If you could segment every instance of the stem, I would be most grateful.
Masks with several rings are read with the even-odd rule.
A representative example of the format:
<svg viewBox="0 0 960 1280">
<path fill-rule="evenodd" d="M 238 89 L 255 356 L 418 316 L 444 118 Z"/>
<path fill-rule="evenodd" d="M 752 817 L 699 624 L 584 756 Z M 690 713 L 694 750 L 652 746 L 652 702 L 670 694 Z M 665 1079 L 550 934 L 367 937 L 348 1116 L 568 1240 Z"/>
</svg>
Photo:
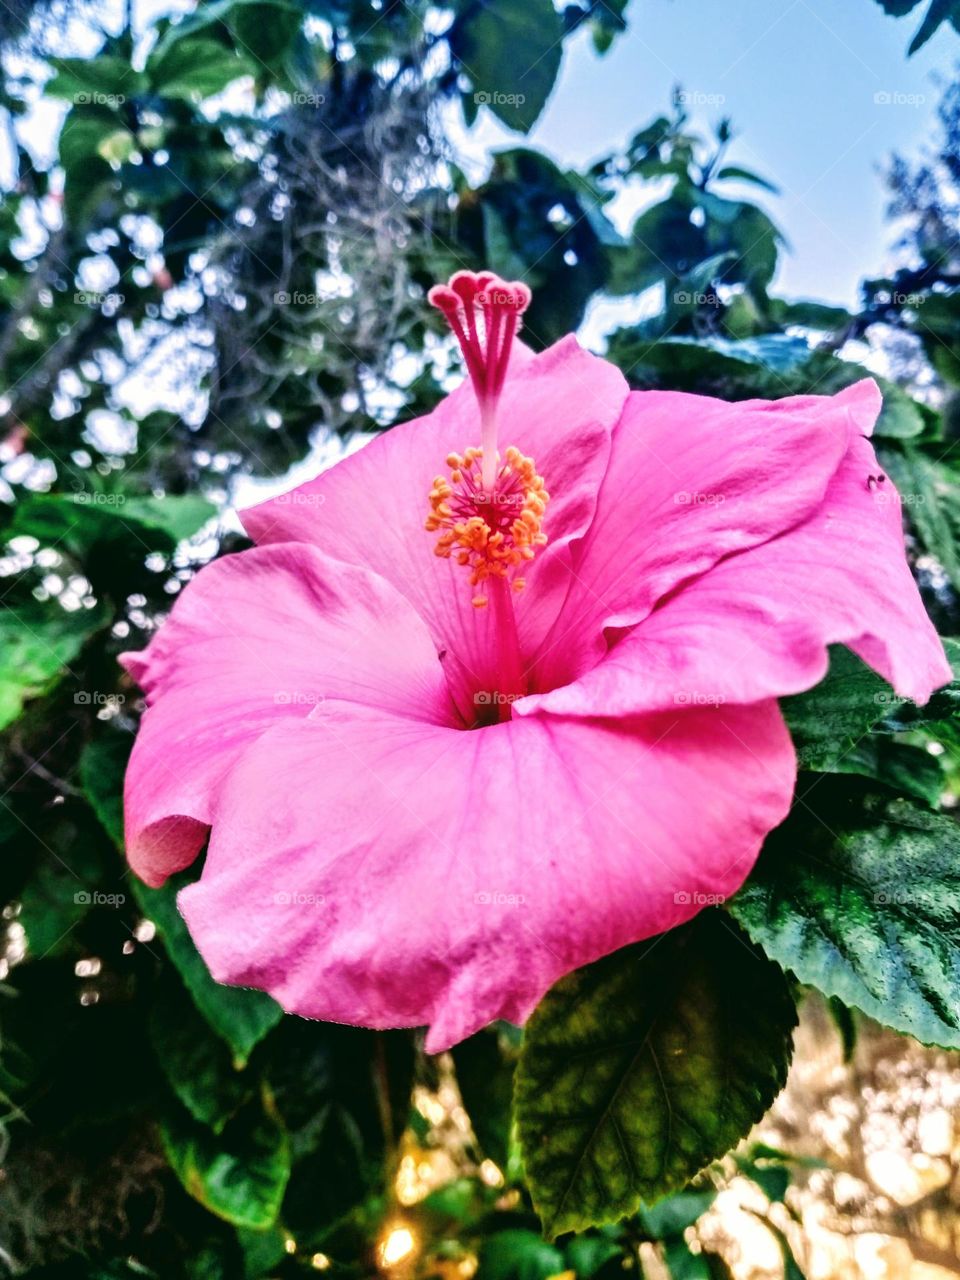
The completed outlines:
<svg viewBox="0 0 960 1280">
<path fill-rule="evenodd" d="M 490 611 L 496 634 L 496 683 L 498 719 L 504 721 L 511 719 L 511 701 L 516 696 L 522 696 L 526 691 L 523 666 L 513 604 L 513 591 L 510 582 L 502 577 L 489 580 L 488 594 Z"/>
<path fill-rule="evenodd" d="M 486 494 L 493 494 L 496 485 L 497 467 L 497 431 L 495 402 L 484 400 L 481 404 L 481 436 L 482 456 L 481 479 L 482 491 Z"/>
</svg>

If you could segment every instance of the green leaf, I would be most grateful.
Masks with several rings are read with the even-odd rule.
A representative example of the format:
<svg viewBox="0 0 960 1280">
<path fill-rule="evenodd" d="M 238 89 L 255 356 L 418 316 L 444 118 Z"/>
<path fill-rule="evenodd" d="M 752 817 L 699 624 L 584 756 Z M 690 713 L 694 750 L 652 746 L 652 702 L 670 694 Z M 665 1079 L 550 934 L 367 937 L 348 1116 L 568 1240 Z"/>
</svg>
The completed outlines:
<svg viewBox="0 0 960 1280">
<path fill-rule="evenodd" d="M 256 64 L 246 55 L 206 36 L 185 36 L 148 59 L 145 72 L 154 92 L 164 97 L 199 101 L 217 94 L 238 78 L 256 73 Z"/>
<path fill-rule="evenodd" d="M 455 24 L 450 39 L 452 51 L 474 86 L 478 104 L 485 105 L 509 128 L 527 133 L 541 113 L 556 79 L 560 64 L 563 32 L 562 21 L 551 0 L 526 0 L 522 5 L 510 0 L 485 0 L 468 9 L 464 18 Z"/>
<path fill-rule="evenodd" d="M 720 913 L 705 912 L 691 925 L 617 953 L 565 978 L 547 994 L 528 1023 L 516 1081 L 516 1113 L 521 1149 L 532 1196 L 548 1237 L 617 1219 L 685 1185 L 701 1169 L 737 1143 L 761 1117 L 785 1081 L 796 1014 L 785 976 L 725 925 Z"/>
<path fill-rule="evenodd" d="M 791 1179 L 789 1167 L 784 1162 L 754 1159 L 747 1157 L 735 1157 L 735 1164 L 740 1174 L 753 1182 L 771 1203 L 782 1203 L 790 1185 Z"/>
<path fill-rule="evenodd" d="M 936 459 L 928 457 L 921 449 L 908 443 L 902 449 L 884 448 L 880 454 L 880 460 L 893 479 L 902 498 L 907 515 L 927 551 L 937 559 L 955 587 L 960 587 L 960 554 L 957 549 L 960 538 L 960 501 L 955 478 L 949 469 Z"/>
<path fill-rule="evenodd" d="M 492 1027 L 475 1035 L 457 1045 L 451 1050 L 459 1089 L 477 1139 L 483 1152 L 503 1169 L 507 1164 L 512 1113 L 512 1102 L 515 1053 L 501 1038 Z"/>
<path fill-rule="evenodd" d="M 103 606 L 66 611 L 55 599 L 46 603 L 30 600 L 20 604 L 5 602 L 0 610 L 0 729 L 5 728 L 15 720 L 27 702 L 46 693 L 65 672 L 70 673 L 70 664 L 77 658 L 87 641 L 107 624 L 108 618 Z"/>
<path fill-rule="evenodd" d="M 271 1230 L 263 1231 L 239 1228 L 237 1232 L 238 1241 L 244 1257 L 244 1280 L 263 1280 L 274 1275 L 285 1254 L 286 1231 L 278 1226 Z"/>
<path fill-rule="evenodd" d="M 909 439 L 921 435 L 925 428 L 924 418 L 917 404 L 899 387 L 885 379 L 875 378 L 883 395 L 883 405 L 874 432 L 876 438 Z"/>
<path fill-rule="evenodd" d="M 250 1104 L 218 1135 L 195 1123 L 184 1114 L 165 1116 L 160 1123 L 161 1138 L 171 1166 L 187 1192 L 212 1213 L 239 1227 L 266 1230 L 276 1221 L 290 1172 L 289 1140 L 266 1089 L 262 1099 Z"/>
<path fill-rule="evenodd" d="M 613 1229 L 609 1229 L 609 1234 L 600 1232 L 575 1235 L 566 1240 L 564 1249 L 568 1268 L 576 1273 L 577 1280 L 589 1280 L 598 1273 L 608 1276 L 614 1273 L 605 1265 L 617 1258 L 622 1265 L 623 1253 L 617 1241 L 617 1237 Z"/>
<path fill-rule="evenodd" d="M 713 1187 L 702 1190 L 686 1190 L 664 1198 L 654 1206 L 641 1206 L 638 1212 L 638 1220 L 644 1232 L 653 1239 L 660 1240 L 680 1236 L 711 1208 L 718 1193 Z"/>
<path fill-rule="evenodd" d="M 841 645 L 830 648 L 830 665 L 827 677 L 811 690 L 781 699 L 781 708 L 791 732 L 801 768 L 834 773 L 871 727 L 893 711 L 901 701 L 886 682 L 849 650 Z"/>
<path fill-rule="evenodd" d="M 806 1280 L 805 1274 L 798 1264 L 786 1234 L 767 1217 L 748 1209 L 759 1220 L 775 1239 L 780 1249 L 783 1265 L 783 1280 Z"/>
<path fill-rule="evenodd" d="M 66 117 L 60 134 L 58 146 L 59 160 L 66 172 L 68 183 L 76 177 L 84 177 L 83 166 L 95 159 L 104 160 L 112 147 L 112 142 L 120 126 L 120 119 L 114 111 L 100 105 L 83 105 L 74 106 Z"/>
<path fill-rule="evenodd" d="M 922 707 L 901 699 L 897 699 L 898 705 L 894 717 L 886 726 L 892 730 L 913 729 L 936 726 L 955 719 L 960 715 L 960 640 L 948 637 L 941 637 L 946 656 L 954 673 L 954 678 L 950 683 L 934 693 L 927 703 Z"/>
<path fill-rule="evenodd" d="M 153 553 L 169 555 L 183 539 L 191 535 L 215 513 L 214 506 L 198 495 L 156 497 L 128 497 L 122 493 L 85 492 L 72 495 L 57 494 L 33 495 L 18 502 L 7 536 L 26 535 L 75 559 L 97 595 L 123 601 L 133 592 L 150 590 L 154 585 L 154 575 L 145 567 L 146 558 Z"/>
<path fill-rule="evenodd" d="M 303 6 L 250 0 L 249 2 L 234 5 L 230 13 L 229 24 L 239 48 L 248 56 L 258 74 L 262 77 L 266 71 L 273 78 L 283 78 L 283 68 L 285 60 L 302 27 L 304 16 Z"/>
<path fill-rule="evenodd" d="M 102 891 L 104 868 L 100 849 L 81 838 L 69 851 L 69 863 L 51 849 L 50 856 L 43 856 L 19 896 L 20 908 L 19 919 L 24 928 L 32 960 L 69 950 L 73 928 L 83 919 L 93 904 L 92 890 Z"/>
<path fill-rule="evenodd" d="M 850 1063 L 853 1059 L 856 1047 L 858 1031 L 856 1018 L 854 1012 L 841 1001 L 834 997 L 827 1000 L 826 1005 L 829 1015 L 837 1031 L 841 1041 L 844 1064 Z"/>
<path fill-rule="evenodd" d="M 853 317 L 847 309 L 843 307 L 804 299 L 796 300 L 772 299 L 770 308 L 771 314 L 778 324 L 803 326 L 821 331 L 831 331 L 843 328 L 850 323 Z"/>
<path fill-rule="evenodd" d="M 908 56 L 912 56 L 929 41 L 943 23 L 949 20 L 956 20 L 960 13 L 960 7 L 955 0 L 931 0 L 930 6 L 919 29 L 908 47 Z"/>
<path fill-rule="evenodd" d="M 105 729 L 85 745 L 81 753 L 78 767 L 80 779 L 87 800 L 101 825 L 120 851 L 124 851 L 123 806 L 123 778 L 133 743 L 133 734 L 111 728 Z"/>
<path fill-rule="evenodd" d="M 265 993 L 216 983 L 191 938 L 175 902 L 179 889 L 197 877 L 198 868 L 191 868 L 157 889 L 148 887 L 135 876 L 130 877 L 131 890 L 145 916 L 152 920 L 171 960 L 183 980 L 195 1004 L 213 1030 L 232 1048 L 236 1067 L 244 1066 L 253 1048 L 281 1020 L 283 1009 Z M 133 740 L 131 735 L 112 731 L 92 740 L 82 752 L 79 768 L 86 796 L 98 819 L 119 848 L 123 850 L 123 824 L 122 803 L 123 777 Z"/>
<path fill-rule="evenodd" d="M 774 184 L 751 170 L 738 166 L 725 166 L 716 173 L 716 179 L 721 180 L 728 179 L 741 181 L 756 185 L 774 194 L 779 194 L 779 188 Z"/>
<path fill-rule="evenodd" d="M 838 762 L 833 771 L 860 775 L 883 784 L 896 794 L 920 800 L 931 808 L 938 808 L 946 782 L 940 759 L 920 746 L 896 742 L 878 735 L 872 735 L 862 741 Z"/>
<path fill-rule="evenodd" d="M 250 1077 L 237 1069 L 223 1041 L 215 1036 L 179 984 L 170 983 L 152 1001 L 149 1017 L 150 1037 L 160 1066 L 173 1092 L 195 1120 L 219 1133 L 243 1104 L 249 1101 L 256 1084 Z"/>
<path fill-rule="evenodd" d="M 924 0 L 877 0 L 887 15 L 895 17 L 901 17 L 906 16 L 921 4 Z"/>
<path fill-rule="evenodd" d="M 125 99 L 143 91 L 142 75 L 134 69 L 126 59 L 111 55 L 101 55 L 93 59 L 75 58 L 54 58 L 49 61 L 56 73 L 44 86 L 44 95 L 75 102 L 81 105 L 122 105 Z"/>
<path fill-rule="evenodd" d="M 131 885 L 137 901 L 144 913 L 155 925 L 171 960 L 179 972 L 196 1005 L 214 1031 L 232 1048 L 237 1067 L 244 1066 L 253 1048 L 281 1019 L 283 1011 L 279 1004 L 263 992 L 223 985 L 214 980 L 196 948 L 176 904 L 178 891 L 197 877 L 197 869 L 169 879 L 160 889 L 150 888 L 132 876 Z"/>
<path fill-rule="evenodd" d="M 672 1280 L 718 1280 L 718 1277 L 730 1274 L 725 1264 L 719 1256 L 702 1250 L 695 1254 L 684 1239 L 679 1238 L 668 1241 L 664 1248 L 664 1260 L 669 1274 Z"/>
<path fill-rule="evenodd" d="M 142 526 L 165 533 L 174 545 L 192 536 L 218 512 L 216 506 L 198 494 L 185 494 L 160 497 L 129 497 L 115 509 L 122 520 L 135 521 Z"/>
<path fill-rule="evenodd" d="M 960 1049 L 960 828 L 953 819 L 862 785 L 824 776 L 802 792 L 788 820 L 769 837 L 750 879 L 727 907 L 767 955 L 803 982 L 892 1028 L 928 1044 Z"/>
<path fill-rule="evenodd" d="M 536 1232 L 522 1229 L 509 1229 L 492 1234 L 483 1241 L 479 1256 L 479 1271 L 485 1280 L 547 1280 L 564 1272 L 566 1268 L 564 1257 L 557 1248 L 543 1240 Z"/>
</svg>

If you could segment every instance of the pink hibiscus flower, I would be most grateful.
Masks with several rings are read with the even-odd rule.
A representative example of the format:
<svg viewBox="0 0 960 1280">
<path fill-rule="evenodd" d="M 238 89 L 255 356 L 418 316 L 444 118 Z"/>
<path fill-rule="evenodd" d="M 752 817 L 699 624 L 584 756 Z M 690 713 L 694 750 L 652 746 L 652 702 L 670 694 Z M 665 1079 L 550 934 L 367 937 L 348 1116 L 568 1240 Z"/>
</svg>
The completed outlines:
<svg viewBox="0 0 960 1280">
<path fill-rule="evenodd" d="M 217 980 L 264 989 L 297 1014 L 378 1028 L 429 1024 L 427 1049 L 440 1051 L 499 1017 L 520 1023 L 560 976 L 624 945 L 675 927 L 742 885 L 768 832 L 786 816 L 795 782 L 795 755 L 776 698 L 812 687 L 827 672 L 827 644 L 844 642 L 905 695 L 922 702 L 951 675 L 905 562 L 899 501 L 867 438 L 881 405 L 877 386 L 866 380 L 834 396 L 733 403 L 671 392 L 630 392 L 619 370 L 566 339 L 536 356 L 514 339 L 529 291 L 490 276 L 461 273 L 430 295 L 459 338 L 471 379 L 424 418 L 397 427 L 303 486 L 245 512 L 243 523 L 258 545 L 202 569 L 146 650 L 123 658 L 149 702 L 126 777 L 126 823 L 130 864 L 152 886 L 192 862 L 210 835 L 203 875 L 178 900 L 200 950 Z"/>
</svg>

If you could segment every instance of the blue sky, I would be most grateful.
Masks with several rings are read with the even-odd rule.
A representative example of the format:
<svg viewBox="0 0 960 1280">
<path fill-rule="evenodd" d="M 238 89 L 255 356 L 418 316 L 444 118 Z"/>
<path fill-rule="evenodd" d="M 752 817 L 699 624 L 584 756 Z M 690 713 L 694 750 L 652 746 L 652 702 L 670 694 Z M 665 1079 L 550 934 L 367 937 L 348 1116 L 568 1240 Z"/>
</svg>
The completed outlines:
<svg viewBox="0 0 960 1280">
<path fill-rule="evenodd" d="M 601 60 L 586 37 L 570 42 L 555 92 L 529 139 L 566 164 L 584 163 L 617 145 L 668 105 L 675 83 L 694 94 L 723 98 L 722 105 L 695 108 L 694 120 L 705 126 L 723 114 L 731 116 L 739 135 L 730 156 L 778 182 L 782 195 L 763 200 L 792 242 L 775 285 L 785 294 L 853 303 L 859 278 L 876 273 L 890 260 L 891 228 L 884 221 L 885 194 L 879 172 L 894 149 L 913 156 L 933 135 L 937 90 L 931 75 L 949 76 L 960 53 L 960 40 L 947 25 L 909 61 L 905 52 L 920 18 L 892 19 L 872 0 L 633 0 L 628 9 L 629 30 Z M 486 148 L 523 143 L 484 113 L 472 133 L 457 140 L 478 158 Z M 894 101 L 877 103 L 876 94 L 889 94 Z"/>
</svg>

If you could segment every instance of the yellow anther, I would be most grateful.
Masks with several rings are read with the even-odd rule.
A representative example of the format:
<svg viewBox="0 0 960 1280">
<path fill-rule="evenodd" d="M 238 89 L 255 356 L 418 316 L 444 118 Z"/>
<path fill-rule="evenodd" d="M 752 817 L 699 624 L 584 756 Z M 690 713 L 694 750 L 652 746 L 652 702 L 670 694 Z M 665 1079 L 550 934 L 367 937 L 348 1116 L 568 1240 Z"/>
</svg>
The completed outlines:
<svg viewBox="0 0 960 1280">
<path fill-rule="evenodd" d="M 482 448 L 469 447 L 461 454 L 452 451 L 446 458 L 451 477 L 435 476 L 429 495 L 430 509 L 424 524 L 428 532 L 440 532 L 434 553 L 445 559 L 455 554 L 457 563 L 469 570 L 469 584 L 475 587 L 489 578 L 511 578 L 518 565 L 535 557 L 535 549 L 548 543 L 541 526 L 549 497 L 533 460 L 523 455 L 515 446 L 508 447 L 491 492 L 484 491 L 481 479 Z M 477 609 L 487 607 L 487 597 L 477 594 L 471 601 Z M 518 576 L 511 584 L 515 591 L 522 591 L 526 580 Z"/>
</svg>

